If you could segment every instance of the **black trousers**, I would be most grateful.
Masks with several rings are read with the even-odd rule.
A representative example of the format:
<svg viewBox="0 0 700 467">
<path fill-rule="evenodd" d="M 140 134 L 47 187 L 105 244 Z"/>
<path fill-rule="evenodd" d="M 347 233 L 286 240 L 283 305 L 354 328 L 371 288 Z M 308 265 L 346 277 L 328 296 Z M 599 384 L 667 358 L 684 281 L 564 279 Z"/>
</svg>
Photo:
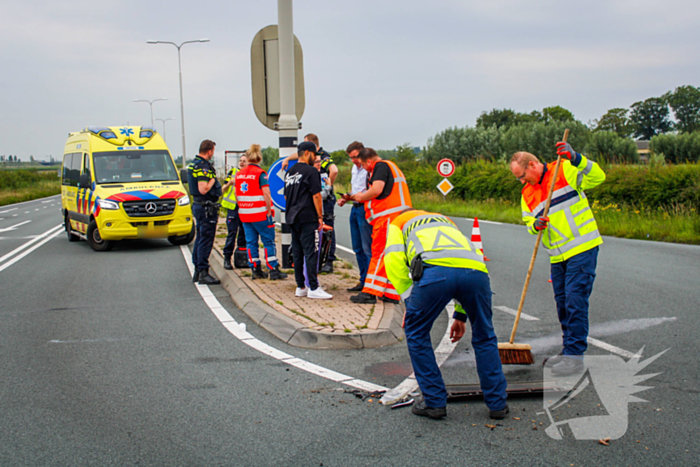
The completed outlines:
<svg viewBox="0 0 700 467">
<path fill-rule="evenodd" d="M 323 200 L 323 219 L 325 224 L 330 226 L 335 229 L 334 221 L 335 220 L 334 209 L 336 201 L 335 196 L 331 195 L 325 200 Z M 335 230 L 330 233 L 331 247 L 330 245 L 329 258 L 328 256 L 329 261 L 336 260 L 336 241 Z"/>
<path fill-rule="evenodd" d="M 316 242 L 316 234 L 319 226 L 318 222 L 310 222 L 306 223 L 297 223 L 289 225 L 291 232 L 292 239 L 291 243 L 294 266 L 295 280 L 298 288 L 305 288 L 304 263 L 307 265 L 307 275 L 310 289 L 315 290 L 319 286 L 317 277 L 318 271 L 318 254 Z"/>
<path fill-rule="evenodd" d="M 245 251 L 247 248 L 244 228 L 239 219 L 238 206 L 234 209 L 228 209 L 226 222 L 228 233 L 225 245 L 223 249 L 224 257 L 230 258 L 233 254 L 236 243 L 239 250 Z"/>
</svg>

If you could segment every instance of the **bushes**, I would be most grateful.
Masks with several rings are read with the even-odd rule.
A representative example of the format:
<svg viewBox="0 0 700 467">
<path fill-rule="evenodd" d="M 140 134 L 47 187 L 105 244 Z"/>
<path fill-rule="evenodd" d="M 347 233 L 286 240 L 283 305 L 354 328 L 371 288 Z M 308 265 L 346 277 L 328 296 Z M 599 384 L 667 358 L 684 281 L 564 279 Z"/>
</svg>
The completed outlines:
<svg viewBox="0 0 700 467">
<path fill-rule="evenodd" d="M 601 162 L 613 163 L 617 164 L 622 163 L 639 163 L 639 156 L 636 145 L 632 140 L 620 137 L 617 133 L 608 131 L 597 131 L 591 133 L 588 143 L 583 152 L 592 159 Z"/>
<path fill-rule="evenodd" d="M 24 169 L 17 170 L 0 170 L 0 187 L 4 190 L 14 190 L 24 188 L 43 181 L 54 182 L 52 181 L 60 180 L 55 169 L 48 171 L 43 171 Z"/>
<path fill-rule="evenodd" d="M 546 124 L 540 122 L 526 123 L 514 126 L 505 131 L 502 138 L 502 145 L 505 153 L 508 157 L 518 151 L 526 151 L 536 155 L 544 162 L 551 162 L 556 160 L 556 143 L 562 139 L 565 129 L 569 128 L 571 132 L 568 141 L 576 151 L 583 152 L 589 140 L 590 132 L 584 124 L 575 121 L 567 122 L 554 122 Z"/>
<path fill-rule="evenodd" d="M 653 137 L 650 142 L 650 147 L 653 153 L 658 154 L 663 154 L 667 162 L 675 163 L 698 162 L 700 159 L 700 132 L 688 133 L 678 135 L 664 134 Z"/>
</svg>

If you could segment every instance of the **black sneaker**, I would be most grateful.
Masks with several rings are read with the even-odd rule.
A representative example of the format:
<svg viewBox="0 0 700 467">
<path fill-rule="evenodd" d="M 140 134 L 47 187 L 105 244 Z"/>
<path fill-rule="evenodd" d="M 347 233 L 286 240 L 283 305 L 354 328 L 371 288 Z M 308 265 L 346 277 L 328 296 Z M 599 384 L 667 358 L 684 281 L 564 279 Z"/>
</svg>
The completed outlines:
<svg viewBox="0 0 700 467">
<path fill-rule="evenodd" d="M 398 304 L 399 302 L 399 300 L 394 299 L 384 296 L 380 297 L 381 302 L 382 301 L 388 303 Z"/>
<path fill-rule="evenodd" d="M 281 271 L 280 270 L 278 265 L 276 268 L 270 271 L 269 275 L 269 279 L 272 280 L 280 280 L 285 279 L 289 276 L 287 274 Z"/>
<path fill-rule="evenodd" d="M 193 283 L 197 283 L 199 279 L 200 275 L 200 270 L 199 270 L 195 268 L 194 275 L 193 273 L 192 281 Z"/>
<path fill-rule="evenodd" d="M 209 274 L 208 269 L 205 269 L 200 272 L 198 283 L 202 285 L 213 285 L 220 284 L 220 280 L 214 277 Z"/>
<path fill-rule="evenodd" d="M 503 409 L 495 411 L 490 410 L 489 415 L 491 419 L 500 420 L 504 419 L 509 412 L 509 407 L 506 403 L 506 405 Z"/>
<path fill-rule="evenodd" d="M 232 270 L 233 268 L 232 264 L 231 263 L 231 257 L 224 257 L 224 261 L 223 266 L 224 264 L 224 269 L 228 270 Z"/>
<path fill-rule="evenodd" d="M 351 288 L 345 289 L 349 292 L 361 292 L 363 289 L 364 288 L 363 283 L 358 283 L 357 285 Z"/>
<path fill-rule="evenodd" d="M 360 293 L 360 294 L 353 296 L 350 297 L 350 299 L 353 303 L 362 304 L 375 304 L 376 302 L 376 297 L 373 295 L 363 292 Z"/>
<path fill-rule="evenodd" d="M 582 358 L 577 358 L 574 356 L 562 356 L 562 360 L 558 363 L 551 367 L 551 374 L 555 376 L 567 376 L 582 373 L 585 369 L 585 367 Z"/>
<path fill-rule="evenodd" d="M 319 272 L 322 273 L 333 273 L 333 262 L 330 260 L 329 260 L 322 266 Z"/>
<path fill-rule="evenodd" d="M 412 407 L 412 413 L 419 416 L 424 416 L 433 419 L 440 419 L 446 416 L 446 407 L 438 408 L 428 407 L 425 402 L 422 398 L 421 400 L 414 403 Z"/>
</svg>

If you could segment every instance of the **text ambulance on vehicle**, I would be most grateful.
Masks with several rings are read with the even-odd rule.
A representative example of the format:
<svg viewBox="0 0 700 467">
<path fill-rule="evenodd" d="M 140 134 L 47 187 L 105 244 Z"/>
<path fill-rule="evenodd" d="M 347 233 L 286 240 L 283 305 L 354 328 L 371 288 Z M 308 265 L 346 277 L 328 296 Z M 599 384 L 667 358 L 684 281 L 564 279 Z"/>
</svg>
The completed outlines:
<svg viewBox="0 0 700 467">
<path fill-rule="evenodd" d="M 62 212 L 69 241 L 77 241 L 83 237 L 95 251 L 105 251 L 111 249 L 117 240 L 143 238 L 166 238 L 174 245 L 187 244 L 194 238 L 195 232 L 189 197 L 182 183 L 172 157 L 163 139 L 154 129 L 149 127 L 129 126 L 125 127 L 89 127 L 82 131 L 70 134 L 65 146 L 62 176 Z"/>
</svg>

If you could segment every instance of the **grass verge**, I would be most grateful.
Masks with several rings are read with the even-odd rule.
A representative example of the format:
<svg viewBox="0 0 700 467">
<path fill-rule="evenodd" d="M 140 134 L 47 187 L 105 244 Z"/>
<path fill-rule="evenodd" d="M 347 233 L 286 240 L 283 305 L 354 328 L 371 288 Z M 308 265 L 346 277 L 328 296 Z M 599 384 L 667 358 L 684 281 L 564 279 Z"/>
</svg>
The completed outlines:
<svg viewBox="0 0 700 467">
<path fill-rule="evenodd" d="M 20 188 L 0 188 L 0 206 L 38 199 L 59 194 L 61 193 L 61 185 L 60 180 L 42 180 Z"/>
</svg>

